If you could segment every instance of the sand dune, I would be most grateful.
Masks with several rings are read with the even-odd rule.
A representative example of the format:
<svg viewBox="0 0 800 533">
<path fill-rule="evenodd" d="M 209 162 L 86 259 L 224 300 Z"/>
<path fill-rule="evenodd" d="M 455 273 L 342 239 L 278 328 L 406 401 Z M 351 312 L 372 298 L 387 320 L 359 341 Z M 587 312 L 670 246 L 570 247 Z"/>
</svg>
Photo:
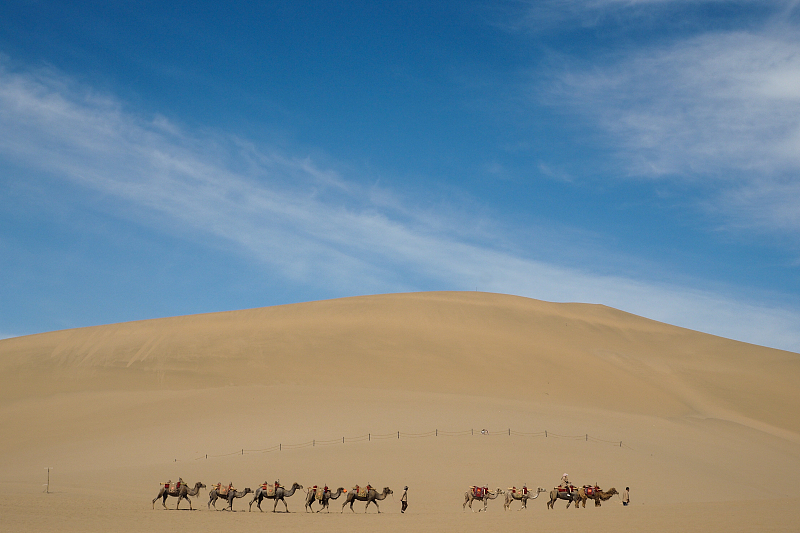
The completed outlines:
<svg viewBox="0 0 800 533">
<path fill-rule="evenodd" d="M 358 518 L 361 525 L 379 530 L 449 531 L 477 527 L 500 531 L 536 523 L 544 527 L 591 527 L 594 531 L 639 530 L 793 530 L 800 521 L 800 500 L 775 484 L 800 481 L 800 355 L 736 342 L 651 321 L 604 306 L 550 303 L 497 294 L 448 292 L 373 296 L 65 330 L 0 341 L 1 479 L 21 488 L 20 500 L 0 503 L 3 521 L 17 530 L 133 530 L 179 527 L 299 528 L 352 529 L 355 517 L 343 515 L 324 517 L 207 513 L 207 490 L 193 504 L 204 512 L 166 513 L 150 509 L 159 483 L 167 478 L 254 487 L 264 480 L 350 487 L 357 483 L 392 487 L 396 493 L 381 506 L 387 516 Z M 575 482 L 632 488 L 632 505 L 623 509 L 616 497 L 600 508 L 546 510 L 543 495 L 523 513 L 506 514 L 496 500 L 486 516 L 462 512 L 463 492 L 469 484 L 552 488 L 565 470 Z M 412 486 L 410 515 L 398 515 L 401 486 Z M 53 466 L 53 494 L 40 494 L 47 466 Z M 289 499 L 290 511 L 303 511 L 302 497 Z M 125 484 L 126 490 L 107 491 L 109 484 Z M 247 509 L 248 497 L 236 502 L 236 509 Z M 320 446 L 291 447 L 295 444 L 320 441 Z M 411 436 L 439 429 L 440 436 Z"/>
</svg>

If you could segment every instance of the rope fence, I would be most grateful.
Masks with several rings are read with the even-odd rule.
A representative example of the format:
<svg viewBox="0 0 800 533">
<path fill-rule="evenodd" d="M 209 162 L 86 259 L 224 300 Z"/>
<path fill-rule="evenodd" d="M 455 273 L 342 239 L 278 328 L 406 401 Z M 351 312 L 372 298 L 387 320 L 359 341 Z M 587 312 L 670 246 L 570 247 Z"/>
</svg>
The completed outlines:
<svg viewBox="0 0 800 533">
<path fill-rule="evenodd" d="M 588 434 L 576 435 L 565 435 L 553 433 L 546 430 L 535 432 L 523 432 L 509 428 L 501 431 L 478 430 L 472 429 L 457 431 L 447 431 L 436 429 L 421 433 L 410 433 L 399 431 L 382 434 L 369 434 L 325 440 L 312 440 L 300 443 L 281 443 L 269 447 L 257 449 L 241 449 L 233 452 L 222 454 L 206 454 L 194 459 L 199 460 L 249 454 L 280 452 L 284 450 L 294 450 L 322 446 L 328 446 L 377 440 L 398 439 L 411 439 L 435 437 L 521 437 L 565 439 L 605 444 L 634 451 L 631 447 L 621 441 L 601 439 Z"/>
</svg>

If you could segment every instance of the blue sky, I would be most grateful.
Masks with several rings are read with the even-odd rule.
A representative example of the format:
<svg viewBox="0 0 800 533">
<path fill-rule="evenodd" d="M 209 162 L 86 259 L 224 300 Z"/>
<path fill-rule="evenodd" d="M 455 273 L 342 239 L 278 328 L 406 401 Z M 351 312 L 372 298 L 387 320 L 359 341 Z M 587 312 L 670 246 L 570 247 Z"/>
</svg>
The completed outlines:
<svg viewBox="0 0 800 533">
<path fill-rule="evenodd" d="M 82 326 L 388 292 L 477 289 L 549 300 L 601 303 L 661 321 L 758 344 L 800 351 L 800 5 L 785 1 L 614 0 L 407 2 L 172 2 L 61 2 L 8 0 L 0 5 L 0 337 Z"/>
</svg>

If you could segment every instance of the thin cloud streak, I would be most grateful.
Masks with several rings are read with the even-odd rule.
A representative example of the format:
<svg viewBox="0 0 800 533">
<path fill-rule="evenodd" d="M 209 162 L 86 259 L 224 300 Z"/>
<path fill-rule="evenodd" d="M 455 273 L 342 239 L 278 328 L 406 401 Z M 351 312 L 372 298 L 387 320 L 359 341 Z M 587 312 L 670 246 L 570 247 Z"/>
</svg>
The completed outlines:
<svg viewBox="0 0 800 533">
<path fill-rule="evenodd" d="M 52 71 L 12 72 L 0 67 L 0 155 L 24 168 L 42 171 L 115 200 L 109 210 L 134 222 L 196 240 L 212 237 L 237 246 L 242 254 L 256 258 L 284 279 L 312 287 L 335 286 L 342 295 L 417 290 L 424 287 L 494 291 L 553 301 L 579 301 L 601 303 L 659 320 L 754 343 L 800 351 L 800 312 L 738 301 L 713 293 L 595 274 L 534 261 L 492 243 L 507 240 L 507 235 L 470 240 L 465 237 L 468 214 L 446 219 L 415 208 L 389 190 L 365 189 L 334 170 L 319 167 L 307 157 L 296 158 L 261 150 L 250 143 L 213 134 L 189 134 L 162 117 L 147 119 L 125 110 L 121 102 L 93 92 Z"/>
<path fill-rule="evenodd" d="M 736 228 L 750 226 L 774 231 L 800 233 L 800 219 L 792 215 L 800 201 L 798 174 L 800 170 L 800 41 L 795 30 L 771 27 L 761 33 L 745 32 L 712 33 L 681 40 L 665 47 L 623 54 L 591 67 L 581 67 L 557 75 L 557 89 L 549 88 L 549 104 L 568 106 L 611 135 L 620 165 L 628 176 L 687 181 L 710 188 L 715 211 L 724 214 Z"/>
</svg>

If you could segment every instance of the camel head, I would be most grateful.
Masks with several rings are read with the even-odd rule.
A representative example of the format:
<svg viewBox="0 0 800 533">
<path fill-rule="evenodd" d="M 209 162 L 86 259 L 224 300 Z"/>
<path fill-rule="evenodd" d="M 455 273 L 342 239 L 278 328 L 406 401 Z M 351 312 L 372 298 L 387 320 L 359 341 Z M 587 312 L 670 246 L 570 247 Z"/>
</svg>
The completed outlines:
<svg viewBox="0 0 800 533">
<path fill-rule="evenodd" d="M 250 489 L 249 487 L 244 489 L 244 494 L 252 493 L 253 492 L 251 488 Z"/>
<path fill-rule="evenodd" d="M 544 492 L 547 492 L 544 488 L 538 487 L 536 493 L 537 491 L 537 494 Z"/>
<path fill-rule="evenodd" d="M 382 492 L 387 495 L 392 494 L 393 494 L 393 491 L 388 487 L 384 487 L 383 491 Z"/>
<path fill-rule="evenodd" d="M 294 484 L 293 482 L 292 488 L 295 490 L 299 489 L 303 489 L 303 486 L 296 482 Z"/>
</svg>

